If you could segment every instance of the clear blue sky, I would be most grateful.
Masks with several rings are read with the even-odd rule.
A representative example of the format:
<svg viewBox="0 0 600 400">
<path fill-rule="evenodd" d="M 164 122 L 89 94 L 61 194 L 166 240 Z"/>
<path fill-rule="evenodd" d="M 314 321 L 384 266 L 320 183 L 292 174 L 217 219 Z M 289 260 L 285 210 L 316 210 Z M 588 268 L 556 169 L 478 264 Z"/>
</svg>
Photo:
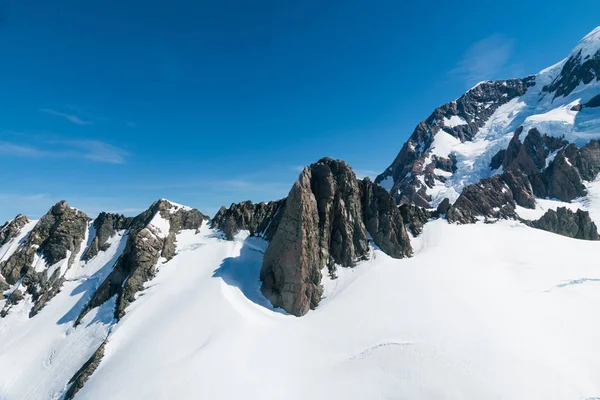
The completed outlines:
<svg viewBox="0 0 600 400">
<path fill-rule="evenodd" d="M 6 0 L 0 4 L 0 220 L 10 219 L 19 211 L 37 218 L 61 198 L 92 215 L 104 210 L 136 214 L 161 196 L 192 206 L 212 215 L 220 205 L 245 200 L 269 200 L 285 196 L 298 174 L 298 168 L 325 156 L 344 159 L 362 175 L 375 175 L 388 166 L 416 124 L 439 105 L 455 98 L 479 80 L 525 76 L 563 59 L 580 38 L 600 24 L 600 1 L 584 0 L 556 6 L 546 1 L 292 1 L 285 0 L 257 1 Z"/>
</svg>

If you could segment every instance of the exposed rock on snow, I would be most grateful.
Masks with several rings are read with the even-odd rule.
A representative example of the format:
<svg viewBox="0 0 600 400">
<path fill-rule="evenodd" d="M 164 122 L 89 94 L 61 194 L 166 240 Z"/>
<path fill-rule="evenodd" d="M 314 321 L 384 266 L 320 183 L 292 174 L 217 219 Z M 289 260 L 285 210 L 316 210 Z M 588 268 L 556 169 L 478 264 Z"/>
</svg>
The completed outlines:
<svg viewBox="0 0 600 400">
<path fill-rule="evenodd" d="M 12 220 L 7 222 L 0 227 L 0 246 L 3 246 L 13 239 L 17 237 L 21 231 L 21 230 L 30 220 L 24 215 L 19 214 Z"/>
<path fill-rule="evenodd" d="M 177 233 L 184 229 L 198 229 L 208 218 L 197 210 L 173 204 L 166 200 L 162 199 L 152 204 L 150 208 L 131 221 L 126 248 L 110 274 L 98 289 L 79 317 L 78 321 L 91 309 L 101 305 L 113 296 L 118 295 L 117 304 L 115 310 L 115 318 L 123 317 L 126 308 L 135 298 L 136 293 L 144 289 L 144 283 L 150 280 L 155 274 L 158 261 L 163 256 L 167 261 L 175 255 L 175 238 Z"/>
<path fill-rule="evenodd" d="M 449 222 L 457 222 L 462 224 L 473 223 L 483 219 L 495 219 L 516 218 L 515 208 L 515 204 L 512 192 L 501 176 L 496 175 L 490 178 L 483 179 L 479 183 L 470 185 L 464 188 L 460 196 L 448 211 L 447 218 Z"/>
<path fill-rule="evenodd" d="M 399 209 L 406 227 L 415 237 L 422 233 L 424 225 L 432 218 L 437 218 L 440 213 L 439 211 L 433 212 L 425 208 L 410 204 L 404 204 L 398 207 Z M 449 207 L 449 202 L 445 203 L 440 203 L 442 211 L 447 203 Z"/>
<path fill-rule="evenodd" d="M 555 211 L 550 209 L 539 219 L 535 221 L 522 221 L 527 225 L 568 237 L 587 240 L 600 240 L 595 223 L 591 220 L 588 212 L 579 209 L 574 212 L 565 207 L 558 207 Z"/>
<path fill-rule="evenodd" d="M 99 251 L 103 251 L 107 249 L 109 239 L 115 235 L 117 231 L 121 230 L 128 229 L 134 219 L 131 217 L 126 217 L 120 214 L 116 214 L 101 212 L 93 222 L 93 226 L 95 230 L 95 236 L 85 252 L 82 258 L 86 262 L 98 254 Z"/>
<path fill-rule="evenodd" d="M 484 82 L 471 89 L 458 99 L 439 107 L 425 120 L 419 123 L 407 142 L 403 146 L 398 155 L 390 167 L 383 173 L 376 178 L 375 182 L 379 183 L 391 176 L 395 182 L 390 191 L 398 203 L 411 203 L 426 207 L 430 206 L 431 197 L 427 192 L 433 185 L 435 174 L 433 170 L 441 165 L 446 165 L 444 170 L 454 173 L 456 169 L 456 164 L 451 153 L 451 149 L 445 150 L 446 146 L 433 146 L 437 136 L 447 136 L 454 139 L 458 143 L 472 140 L 478 132 L 499 107 L 526 93 L 527 89 L 534 84 L 534 77 L 528 77 L 524 79 L 513 79 L 504 81 Z M 440 122 L 453 116 L 461 118 L 466 123 L 449 127 Z M 433 162 L 434 168 L 426 169 Z M 422 180 L 417 177 L 423 176 Z"/>
<path fill-rule="evenodd" d="M 233 237 L 242 230 L 248 230 L 252 236 L 259 236 L 263 237 L 267 240 L 271 240 L 278 226 L 285 204 L 285 199 L 273 201 L 267 203 L 262 202 L 254 205 L 251 201 L 247 201 L 236 204 L 232 204 L 229 208 L 221 207 L 210 223 L 212 227 L 222 230 L 228 240 L 233 240 Z"/>
<path fill-rule="evenodd" d="M 392 257 L 399 258 L 411 255 L 412 249 L 401 216 L 390 196 L 385 189 L 366 180 L 358 181 L 353 171 L 345 162 L 325 158 L 303 170 L 288 196 L 278 226 L 266 251 L 261 272 L 263 294 L 277 307 L 281 307 L 295 316 L 305 315 L 308 310 L 317 306 L 322 296 L 321 269 L 326 266 L 333 272 L 336 265 L 351 267 L 369 255 L 368 232 L 373 241 Z"/>
<path fill-rule="evenodd" d="M 385 253 L 395 258 L 402 258 L 412 256 L 412 250 L 409 238 L 405 227 L 406 221 L 401 212 L 396 205 L 394 200 L 384 188 L 377 184 L 372 183 L 367 177 L 360 182 L 361 195 L 363 204 L 363 219 L 367 231 L 371 236 L 374 243 Z"/>
<path fill-rule="evenodd" d="M 71 207 L 64 201 L 60 201 L 49 210 L 37 223 L 26 239 L 9 258 L 0 263 L 0 271 L 8 283 L 12 285 L 19 282 L 26 292 L 32 296 L 33 305 L 30 311 L 30 316 L 34 316 L 58 291 L 63 281 L 63 274 L 74 262 L 79 253 L 86 234 L 89 219 L 84 213 Z M 14 303 L 16 299 L 9 299 Z"/>
</svg>

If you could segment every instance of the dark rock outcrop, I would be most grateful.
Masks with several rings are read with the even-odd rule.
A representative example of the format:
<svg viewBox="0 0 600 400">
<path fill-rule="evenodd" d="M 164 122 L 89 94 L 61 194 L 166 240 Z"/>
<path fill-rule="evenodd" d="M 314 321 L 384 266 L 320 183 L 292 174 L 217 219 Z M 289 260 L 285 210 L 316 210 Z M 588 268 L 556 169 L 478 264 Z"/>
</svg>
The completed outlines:
<svg viewBox="0 0 600 400">
<path fill-rule="evenodd" d="M 402 204 L 399 208 L 404 223 L 406 227 L 414 236 L 418 236 L 422 233 L 424 225 L 432 218 L 436 218 L 439 213 L 437 212 L 432 212 L 422 207 L 410 204 Z M 449 199 L 444 199 L 448 201 L 449 206 Z"/>
<path fill-rule="evenodd" d="M 537 174 L 546 167 L 546 158 L 553 152 L 569 144 L 562 139 L 540 134 L 538 130 L 534 128 L 529 131 L 521 144 L 519 137 L 524 128 L 518 127 L 506 150 L 504 159 L 502 163 L 504 171 L 514 170 L 518 170 L 527 175 L 532 175 Z"/>
<path fill-rule="evenodd" d="M 554 93 L 554 98 L 564 96 L 568 96 L 578 86 L 582 83 L 587 84 L 591 82 L 595 79 L 600 80 L 600 51 L 588 58 L 583 59 L 581 49 L 579 52 L 569 57 L 563 66 L 560 75 L 550 84 L 543 88 L 543 92 L 550 93 Z"/>
<path fill-rule="evenodd" d="M 444 198 L 440 203 L 437 208 L 436 210 L 438 214 L 446 214 L 451 206 L 450 201 L 448 198 Z"/>
<path fill-rule="evenodd" d="M 290 191 L 281 214 L 278 226 L 265 253 L 261 271 L 262 291 L 275 307 L 281 307 L 293 315 L 300 316 L 317 306 L 322 296 L 321 269 L 327 266 L 332 274 L 336 265 L 351 267 L 359 260 L 365 259 L 369 253 L 368 233 L 382 250 L 393 257 L 404 257 L 412 254 L 410 243 L 400 214 L 394 201 L 386 190 L 368 180 L 358 181 L 354 173 L 345 162 L 325 158 L 304 169 Z"/>
<path fill-rule="evenodd" d="M 65 400 L 69 400 L 73 399 L 76 393 L 83 388 L 85 383 L 95 371 L 100 363 L 104 355 L 104 351 L 106 343 L 106 339 L 94 353 L 75 374 L 67 384 L 70 385 L 63 398 Z"/>
<path fill-rule="evenodd" d="M 221 207 L 211 222 L 211 227 L 221 229 L 228 240 L 232 240 L 235 235 L 242 230 L 248 230 L 252 236 L 260 236 L 270 241 L 277 229 L 285 204 L 285 199 L 280 200 L 267 203 L 262 202 L 257 204 L 248 201 L 236 204 L 232 204 L 229 208 Z"/>
<path fill-rule="evenodd" d="M 131 217 L 126 217 L 120 214 L 116 214 L 101 212 L 93 222 L 93 226 L 95 230 L 95 236 L 84 254 L 82 258 L 85 262 L 96 256 L 101 251 L 106 251 L 108 239 L 116 234 L 116 231 L 128 229 L 134 219 Z"/>
<path fill-rule="evenodd" d="M 495 170 L 501 167 L 506 153 L 506 149 L 503 149 L 497 152 L 492 158 L 490 162 L 490 168 L 491 170 Z"/>
<path fill-rule="evenodd" d="M 570 145 L 564 150 L 559 151 L 554 159 L 544 171 L 542 177 L 546 189 L 543 191 L 538 188 L 535 194 L 539 197 L 547 197 L 559 199 L 559 200 L 569 202 L 574 199 L 585 195 L 586 191 L 579 172 L 568 158 L 567 154 L 570 152 L 577 152 L 576 145 Z"/>
<path fill-rule="evenodd" d="M 515 98 L 523 95 L 531 86 L 535 85 L 535 78 L 531 76 L 523 79 L 514 79 L 503 81 L 489 81 L 481 83 L 467 92 L 455 101 L 446 104 L 438 108 L 425 120 L 419 123 L 389 168 L 376 178 L 375 182 L 379 183 L 390 178 L 394 181 L 390 191 L 398 204 L 409 203 L 424 207 L 430 207 L 431 198 L 427 193 L 427 187 L 431 187 L 435 184 L 434 180 L 444 181 L 435 175 L 435 169 L 439 168 L 449 172 L 454 172 L 456 161 L 452 153 L 445 157 L 440 157 L 432 154 L 430 148 L 437 134 L 449 134 L 462 142 L 472 140 L 478 131 L 488 120 L 498 108 Z M 463 123 L 447 127 L 444 121 L 453 117 L 459 117 Z M 431 160 L 431 164 L 425 165 L 426 160 Z M 500 161 L 496 157 L 494 166 Z M 422 179 L 417 178 L 422 175 Z"/>
<path fill-rule="evenodd" d="M 131 222 L 126 246 L 121 256 L 110 274 L 100 286 L 79 317 L 77 323 L 91 309 L 101 305 L 113 296 L 118 295 L 115 311 L 115 318 L 123 317 L 126 308 L 135 298 L 136 293 L 144 289 L 143 284 L 155 276 L 157 263 L 162 256 L 169 261 L 175 254 L 176 236 L 182 229 L 198 229 L 208 218 L 197 210 L 175 205 L 163 199 L 156 202 L 146 211 L 134 218 Z M 169 231 L 164 233 L 159 227 L 152 224 L 153 218 L 161 218 L 168 221 Z"/>
<path fill-rule="evenodd" d="M 589 181 L 593 181 L 600 171 L 600 140 L 592 140 L 575 152 L 571 147 L 571 154 L 569 156 L 569 160 L 574 164 L 583 180 Z"/>
<path fill-rule="evenodd" d="M 30 220 L 24 215 L 19 214 L 12 220 L 7 222 L 0 227 L 0 246 L 5 245 L 20 234 L 21 230 Z"/>
<path fill-rule="evenodd" d="M 382 187 L 373 183 L 368 178 L 364 178 L 360 183 L 361 194 L 363 206 L 363 220 L 367 231 L 371 236 L 375 244 L 385 253 L 395 258 L 402 258 L 412 256 L 412 250 L 405 226 L 405 220 L 403 215 L 396 205 L 395 201 L 387 191 Z M 421 223 L 418 235 L 422 230 L 422 226 L 426 221 L 420 221 Z"/>
<path fill-rule="evenodd" d="M 501 177 L 511 191 L 514 200 L 516 204 L 525 208 L 534 209 L 535 207 L 535 200 L 532 187 L 528 178 L 524 173 L 519 170 L 508 170 L 501 175 Z"/>
<path fill-rule="evenodd" d="M 587 102 L 586 102 L 584 106 L 590 108 L 600 107 L 600 95 L 597 95 L 595 96 Z"/>
<path fill-rule="evenodd" d="M 34 316 L 59 290 L 63 280 L 61 268 L 55 268 L 51 274 L 47 268 L 66 258 L 67 268 L 75 262 L 85 237 L 89 219 L 85 214 L 68 206 L 65 201 L 61 201 L 52 207 L 48 213 L 41 218 L 29 234 L 26 239 L 8 259 L 0 263 L 0 270 L 8 283 L 13 284 L 22 279 L 21 284 L 28 293 L 32 295 L 33 305 L 29 316 Z M 36 254 L 43 258 L 47 267 L 40 271 L 36 271 L 33 264 Z"/>
<path fill-rule="evenodd" d="M 559 207 L 556 211 L 552 210 L 548 210 L 541 218 L 535 221 L 521 221 L 526 224 L 533 227 L 555 233 L 561 235 L 573 238 L 587 240 L 600 240 L 595 223 L 591 219 L 588 212 L 578 209 L 575 213 L 565 207 Z"/>
<path fill-rule="evenodd" d="M 490 178 L 484 179 L 477 183 L 465 187 L 457 200 L 450 208 L 447 213 L 447 220 L 450 222 L 455 222 L 463 224 L 470 223 L 474 223 L 481 219 L 497 219 L 516 218 L 515 208 L 515 204 L 512 192 L 500 174 Z"/>
</svg>

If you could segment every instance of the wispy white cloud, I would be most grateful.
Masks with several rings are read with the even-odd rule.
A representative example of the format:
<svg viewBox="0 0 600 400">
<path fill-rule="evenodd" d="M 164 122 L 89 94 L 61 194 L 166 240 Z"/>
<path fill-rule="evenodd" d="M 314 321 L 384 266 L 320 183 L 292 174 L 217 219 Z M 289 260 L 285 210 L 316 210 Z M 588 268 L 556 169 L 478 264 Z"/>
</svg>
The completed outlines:
<svg viewBox="0 0 600 400">
<path fill-rule="evenodd" d="M 130 154 L 124 150 L 110 144 L 95 140 L 69 140 L 67 141 L 57 142 L 81 150 L 81 153 L 78 153 L 80 157 L 94 161 L 104 163 L 117 164 L 121 164 L 125 163 L 125 159 Z"/>
<path fill-rule="evenodd" d="M 125 163 L 128 152 L 110 144 L 95 140 L 58 140 L 45 142 L 48 146 L 42 148 L 34 146 L 8 142 L 0 142 L 0 154 L 7 156 L 39 158 L 37 157 L 73 158 L 81 158 L 102 163 L 117 164 L 121 164 Z"/>
<path fill-rule="evenodd" d="M 52 109 L 44 108 L 39 110 L 41 111 L 41 112 L 52 115 L 64 118 L 71 122 L 72 123 L 79 125 L 88 125 L 93 124 L 93 122 L 88 120 L 84 120 L 80 117 L 74 114 L 66 113 Z"/>
<path fill-rule="evenodd" d="M 471 86 L 481 81 L 485 80 L 498 79 L 502 73 L 509 72 L 512 68 L 509 63 L 513 50 L 514 40 L 501 34 L 495 34 L 474 43 L 469 47 L 457 65 L 450 73 L 459 77 L 464 80 L 467 86 Z M 503 78 L 510 78 L 508 76 Z"/>
<path fill-rule="evenodd" d="M 23 145 L 7 142 L 0 142 L 0 154 L 11 156 L 28 157 L 39 157 L 44 155 L 44 152 L 36 148 L 31 146 Z"/>
</svg>

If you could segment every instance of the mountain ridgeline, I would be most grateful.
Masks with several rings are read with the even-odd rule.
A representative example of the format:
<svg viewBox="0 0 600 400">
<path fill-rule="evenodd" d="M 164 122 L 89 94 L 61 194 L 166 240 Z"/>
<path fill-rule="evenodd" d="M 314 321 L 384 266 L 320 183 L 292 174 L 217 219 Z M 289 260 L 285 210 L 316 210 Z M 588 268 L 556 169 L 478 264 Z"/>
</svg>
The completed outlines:
<svg viewBox="0 0 600 400">
<path fill-rule="evenodd" d="M 0 316 L 38 318 L 69 282 L 82 282 L 74 293 L 84 295 L 57 324 L 72 324 L 72 330 L 92 322 L 103 309 L 115 325 L 131 311 L 139 297 L 144 295 L 163 266 L 185 249 L 177 246 L 182 234 L 197 234 L 205 229 L 222 243 L 228 243 L 245 231 L 265 244 L 260 269 L 253 278 L 260 284 L 260 294 L 276 309 L 300 318 L 319 306 L 324 296 L 323 275 L 334 281 L 341 268 L 351 268 L 374 257 L 377 250 L 396 260 L 414 256 L 414 240 L 432 219 L 443 219 L 455 224 L 491 223 L 505 219 L 517 221 L 519 226 L 544 230 L 575 239 L 600 240 L 596 226 L 600 213 L 600 187 L 595 185 L 600 168 L 600 27 L 585 37 L 565 60 L 535 75 L 519 79 L 481 82 L 456 100 L 438 107 L 428 118 L 419 123 L 390 166 L 372 182 L 369 178 L 359 179 L 345 161 L 323 158 L 303 169 L 286 198 L 264 203 L 244 202 L 221 208 L 212 219 L 198 210 L 161 199 L 135 218 L 102 211 L 94 220 L 61 200 L 36 222 L 20 214 L 0 227 L 0 284 L 3 294 Z M 89 359 L 78 364 L 61 394 L 66 400 L 74 397 L 100 365 L 111 330 L 97 335 Z"/>
</svg>

